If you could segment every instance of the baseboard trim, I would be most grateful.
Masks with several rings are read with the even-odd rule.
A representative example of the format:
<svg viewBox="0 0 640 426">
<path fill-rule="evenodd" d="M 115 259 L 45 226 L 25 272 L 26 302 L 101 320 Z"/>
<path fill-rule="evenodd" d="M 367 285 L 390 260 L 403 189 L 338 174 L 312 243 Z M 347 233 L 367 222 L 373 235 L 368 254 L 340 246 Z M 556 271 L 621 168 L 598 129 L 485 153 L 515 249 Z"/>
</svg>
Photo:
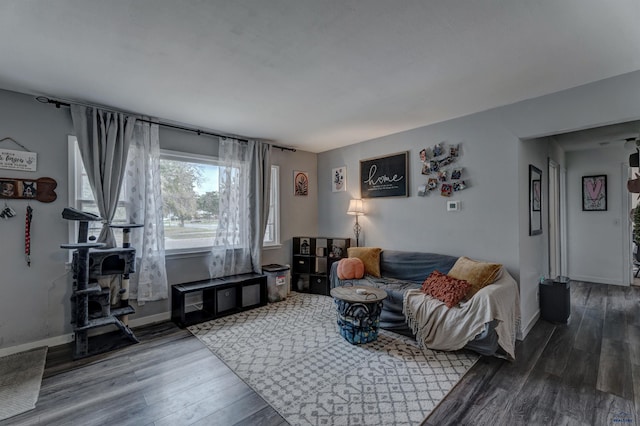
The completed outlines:
<svg viewBox="0 0 640 426">
<path fill-rule="evenodd" d="M 571 281 L 580 281 L 592 283 L 603 284 L 623 286 L 629 286 L 629 284 L 625 284 L 621 281 L 602 277 L 586 276 L 570 275 Z"/>
<path fill-rule="evenodd" d="M 540 310 L 538 309 L 531 319 L 529 321 L 526 327 L 522 330 L 517 332 L 517 337 L 516 335 L 517 340 L 524 340 L 528 334 L 536 324 L 540 317 Z"/>
<path fill-rule="evenodd" d="M 0 348 L 0 357 L 10 355 L 44 346 L 50 347 L 57 346 L 71 342 L 74 340 L 74 334 L 72 333 L 62 335 L 49 338 L 27 343 L 5 348 Z"/>
<path fill-rule="evenodd" d="M 69 343 L 74 340 L 74 332 L 23 344 L 4 348 L 0 348 L 0 357 L 26 351 L 44 346 L 50 347 L 57 346 Z M 129 320 L 129 326 L 133 328 L 170 320 L 171 312 L 165 312 L 159 314 L 151 315 L 139 318 L 133 318 Z M 109 330 L 105 330 L 106 333 Z"/>
<path fill-rule="evenodd" d="M 134 327 L 138 327 L 152 324 L 160 322 L 169 321 L 171 317 L 171 312 L 164 312 L 162 313 L 146 316 L 139 318 L 131 318 L 129 321 L 129 326 L 133 328 Z"/>
</svg>

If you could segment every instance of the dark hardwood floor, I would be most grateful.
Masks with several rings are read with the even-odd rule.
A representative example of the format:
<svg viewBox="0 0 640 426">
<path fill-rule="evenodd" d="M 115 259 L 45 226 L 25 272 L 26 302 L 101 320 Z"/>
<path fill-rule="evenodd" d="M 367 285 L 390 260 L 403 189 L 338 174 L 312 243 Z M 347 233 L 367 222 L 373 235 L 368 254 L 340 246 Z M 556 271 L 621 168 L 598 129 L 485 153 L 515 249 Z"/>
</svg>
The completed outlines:
<svg viewBox="0 0 640 426">
<path fill-rule="evenodd" d="M 39 399 L 34 410 L 4 421 L 0 425 L 137 425 L 247 425 L 287 425 L 282 417 L 236 375 L 205 346 L 187 331 L 178 328 L 172 323 L 168 322 L 136 329 L 135 333 L 141 343 L 108 353 L 74 361 L 71 357 L 71 345 L 49 348 Z"/>
<path fill-rule="evenodd" d="M 540 319 L 524 341 L 518 342 L 515 363 L 507 363 L 494 358 L 483 357 L 424 422 L 424 426 L 456 425 L 640 425 L 640 288 L 571 282 L 572 312 L 569 325 L 553 325 Z"/>
<path fill-rule="evenodd" d="M 425 426 L 456 425 L 640 425 L 640 288 L 611 286 L 572 282 L 572 317 L 569 325 L 554 325 L 540 320 L 524 341 L 518 342 L 516 363 L 483 356 L 424 423 Z M 284 419 L 193 336 L 169 322 L 135 329 L 141 343 L 113 352 L 76 361 L 71 361 L 71 347 L 67 345 L 49 349 L 39 400 L 34 410 L 0 423 L 7 425 L 287 425 Z"/>
</svg>

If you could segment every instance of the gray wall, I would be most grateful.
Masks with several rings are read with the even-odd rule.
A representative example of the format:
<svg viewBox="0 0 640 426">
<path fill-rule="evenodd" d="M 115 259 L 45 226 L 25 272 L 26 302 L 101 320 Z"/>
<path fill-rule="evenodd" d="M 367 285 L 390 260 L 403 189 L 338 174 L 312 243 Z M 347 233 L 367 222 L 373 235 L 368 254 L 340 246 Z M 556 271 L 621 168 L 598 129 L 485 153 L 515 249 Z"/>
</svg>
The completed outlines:
<svg viewBox="0 0 640 426">
<path fill-rule="evenodd" d="M 546 275 L 548 234 L 547 230 L 548 186 L 547 160 L 548 146 L 547 138 L 523 141 L 519 144 L 520 148 L 518 160 L 520 171 L 518 175 L 519 187 L 518 199 L 519 203 L 519 210 L 527 213 L 520 215 L 519 234 L 520 294 L 522 302 L 532 301 L 534 303 L 521 303 L 521 313 L 523 320 L 521 325 L 524 336 L 536 322 L 538 307 L 538 283 L 541 275 Z M 529 165 L 533 165 L 542 171 L 542 224 L 543 234 L 529 236 Z"/>
<path fill-rule="evenodd" d="M 319 227 L 320 234 L 351 235 L 352 217 L 345 214 L 349 198 L 359 196 L 358 173 L 361 159 L 407 150 L 410 158 L 410 197 L 366 200 L 368 214 L 361 221 L 364 228 L 364 244 L 392 249 L 429 251 L 502 262 L 520 283 L 522 326 L 527 327 L 538 316 L 537 279 L 546 272 L 544 236 L 528 237 L 528 192 L 523 193 L 528 177 L 528 163 L 535 163 L 546 174 L 546 155 L 563 156 L 555 146 L 523 146 L 523 140 L 636 119 L 640 116 L 640 71 L 613 78 L 460 118 L 321 153 L 318 157 L 319 199 L 320 206 Z M 423 180 L 419 171 L 418 150 L 442 141 L 462 144 L 462 155 L 459 164 L 465 167 L 465 176 L 471 183 L 470 187 L 451 198 L 462 200 L 462 211 L 454 213 L 446 211 L 444 199 L 438 195 L 416 197 L 418 184 Z M 348 168 L 348 193 L 331 193 L 330 186 L 330 169 L 344 165 Z"/>
<path fill-rule="evenodd" d="M 34 214 L 31 239 L 32 243 L 32 267 L 27 267 L 24 257 L 24 211 L 28 202 L 21 200 L 7 200 L 8 205 L 18 211 L 19 216 L 6 220 L 0 219 L 0 238 L 2 246 L 0 287 L 4 296 L 0 300 L 0 353 L 11 353 L 11 349 L 39 344 L 57 344 L 69 340 L 71 335 L 70 314 L 71 277 L 65 266 L 69 254 L 58 246 L 68 241 L 68 221 L 61 219 L 61 211 L 69 204 L 67 136 L 74 133 L 68 108 L 56 108 L 36 102 L 32 96 L 0 90 L 0 138 L 10 136 L 38 154 L 38 170 L 34 172 L 16 172 L 0 169 L 0 177 L 52 177 L 58 182 L 56 202 L 46 204 L 33 201 Z M 290 263 L 290 250 L 292 237 L 299 234 L 312 235 L 317 233 L 318 198 L 317 193 L 316 154 L 300 151 L 294 153 L 273 149 L 272 162 L 280 166 L 281 235 L 282 247 L 264 250 L 264 263 Z M 217 153 L 216 139 L 162 127 L 160 131 L 161 148 L 210 155 Z M 166 262 L 170 284 L 208 278 L 207 256 L 195 255 L 168 257 Z M 159 301 L 136 306 L 137 314 L 131 317 L 132 325 L 169 317 L 169 301 Z M 293 197 L 293 169 L 308 171 L 310 175 L 310 193 L 308 197 Z M 8 142 L 2 142 L 2 148 L 21 149 Z"/>
<path fill-rule="evenodd" d="M 28 178 L 51 177 L 57 181 L 57 200 L 51 203 L 30 202 L 34 210 L 31 237 L 31 267 L 27 267 L 24 254 L 24 221 L 27 200 L 7 200 L 7 204 L 19 212 L 18 216 L 0 222 L 0 239 L 2 243 L 2 255 L 0 259 L 0 284 L 3 296 L 0 300 L 0 348 L 38 340 L 70 331 L 69 288 L 65 269 L 68 253 L 60 248 L 60 244 L 68 241 L 68 222 L 62 219 L 61 213 L 68 201 L 67 174 L 67 136 L 73 131 L 69 109 L 59 109 L 36 102 L 32 97 L 0 90 L 0 139 L 9 136 L 38 154 L 37 172 L 19 172 L 0 169 L 0 177 L 23 177 Z M 18 150 L 22 149 L 4 141 L 1 147 Z"/>
<path fill-rule="evenodd" d="M 292 253 L 292 240 L 294 236 L 309 235 L 318 235 L 318 217 L 319 213 L 318 194 L 317 155 L 313 153 L 298 151 L 294 153 L 277 149 L 272 149 L 272 163 L 280 167 L 280 202 L 281 248 L 271 248 L 263 250 L 263 264 L 277 263 L 282 264 L 290 264 Z M 305 171 L 309 172 L 310 183 L 308 196 L 294 196 L 294 188 L 293 183 L 294 171 Z"/>
<path fill-rule="evenodd" d="M 561 147 L 550 137 L 521 140 L 518 159 L 519 165 L 519 195 L 518 195 L 520 215 L 519 236 L 520 291 L 521 295 L 521 314 L 523 319 L 522 326 L 524 336 L 533 326 L 538 317 L 538 302 L 539 298 L 538 283 L 542 276 L 548 276 L 549 265 L 548 261 L 549 251 L 548 214 L 549 200 L 548 191 L 548 160 L 552 159 L 562 168 L 566 166 L 565 154 Z M 529 236 L 529 165 L 533 165 L 542 171 L 542 234 Z"/>
<path fill-rule="evenodd" d="M 359 220 L 364 230 L 360 245 L 379 246 L 388 249 L 426 251 L 455 255 L 466 255 L 488 260 L 500 260 L 516 275 L 518 270 L 517 233 L 497 232 L 485 222 L 495 220 L 507 229 L 516 229 L 518 221 L 518 203 L 503 194 L 517 194 L 517 181 L 504 177 L 517 175 L 517 139 L 502 127 L 485 125 L 495 120 L 495 116 L 489 112 L 472 117 L 454 120 L 393 135 L 320 154 L 318 164 L 318 174 L 321 187 L 319 203 L 328 214 L 321 214 L 319 220 L 321 233 L 343 236 L 352 236 L 353 217 L 345 215 L 350 197 L 359 198 L 359 160 L 400 151 L 409 151 L 410 196 L 405 198 L 379 198 L 365 200 L 366 215 Z M 461 210 L 457 212 L 446 212 L 446 199 L 435 193 L 422 197 L 417 196 L 417 186 L 427 181 L 421 173 L 419 150 L 442 141 L 460 145 L 461 155 L 456 164 L 463 167 L 463 178 L 470 185 L 467 189 L 453 194 L 450 200 L 461 200 Z M 342 165 L 347 165 L 347 192 L 332 193 L 330 189 L 331 169 Z M 506 254 L 502 247 L 516 247 Z M 505 140 L 511 143 L 500 146 L 498 142 Z M 491 212 L 491 217 L 487 217 L 486 212 Z M 488 192 L 482 188 L 492 188 Z"/>
</svg>

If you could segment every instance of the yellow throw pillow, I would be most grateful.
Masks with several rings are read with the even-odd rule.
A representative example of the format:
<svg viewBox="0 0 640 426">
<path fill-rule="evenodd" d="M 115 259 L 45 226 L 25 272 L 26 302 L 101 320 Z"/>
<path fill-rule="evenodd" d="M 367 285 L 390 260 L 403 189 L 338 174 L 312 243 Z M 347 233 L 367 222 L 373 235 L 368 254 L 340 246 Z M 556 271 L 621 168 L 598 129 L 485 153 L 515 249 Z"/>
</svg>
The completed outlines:
<svg viewBox="0 0 640 426">
<path fill-rule="evenodd" d="M 471 284 L 471 288 L 466 296 L 467 300 L 471 298 L 475 293 L 484 287 L 496 281 L 499 277 L 503 266 L 500 264 L 477 261 L 463 256 L 458 259 L 447 275 L 454 278 L 467 281 Z"/>
<path fill-rule="evenodd" d="M 381 277 L 380 270 L 380 254 L 382 250 L 381 248 L 371 247 L 351 247 L 347 249 L 348 256 L 349 258 L 356 257 L 360 259 L 364 263 L 365 274 L 368 274 L 378 278 Z"/>
</svg>

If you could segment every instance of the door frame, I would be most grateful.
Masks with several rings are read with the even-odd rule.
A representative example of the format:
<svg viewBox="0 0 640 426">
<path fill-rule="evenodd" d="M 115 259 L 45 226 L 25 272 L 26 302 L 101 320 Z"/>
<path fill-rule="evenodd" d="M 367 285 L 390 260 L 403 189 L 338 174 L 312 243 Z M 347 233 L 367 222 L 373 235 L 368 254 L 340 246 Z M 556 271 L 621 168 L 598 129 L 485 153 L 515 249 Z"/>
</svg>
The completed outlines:
<svg viewBox="0 0 640 426">
<path fill-rule="evenodd" d="M 631 234 L 632 230 L 632 221 L 630 213 L 632 203 L 631 202 L 632 195 L 627 188 L 627 182 L 631 175 L 631 169 L 628 163 L 621 163 L 621 193 L 622 195 L 621 200 L 622 204 L 621 209 L 622 216 L 620 222 L 622 245 L 622 262 L 623 276 L 622 281 L 624 285 L 630 285 L 634 283 L 632 255 L 633 250 Z"/>
<path fill-rule="evenodd" d="M 548 219 L 547 223 L 548 233 L 548 276 L 553 277 L 563 275 L 562 260 L 562 253 L 565 246 L 562 245 L 562 199 L 564 194 L 561 190 L 560 165 L 549 157 L 547 170 L 548 176 L 548 206 L 547 213 Z"/>
<path fill-rule="evenodd" d="M 561 243 L 560 260 L 560 274 L 564 276 L 568 276 L 568 255 L 567 251 L 568 246 L 567 225 L 567 193 L 566 189 L 567 187 L 567 169 L 563 167 L 560 167 L 560 239 Z"/>
</svg>

